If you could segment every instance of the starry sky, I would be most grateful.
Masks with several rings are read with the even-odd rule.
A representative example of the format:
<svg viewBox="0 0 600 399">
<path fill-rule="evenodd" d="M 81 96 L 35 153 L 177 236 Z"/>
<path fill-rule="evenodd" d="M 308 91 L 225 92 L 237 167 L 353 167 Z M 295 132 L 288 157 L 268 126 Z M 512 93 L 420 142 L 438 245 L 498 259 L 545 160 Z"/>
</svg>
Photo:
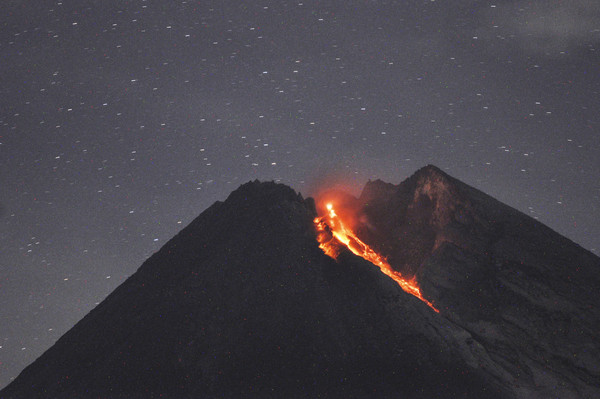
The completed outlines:
<svg viewBox="0 0 600 399">
<path fill-rule="evenodd" d="M 3 0 L 0 25 L 0 388 L 5 385 L 142 264 L 141 263 L 203 210 L 248 180 L 272 180 L 290 185 L 307 197 L 315 187 L 340 181 L 357 192 L 368 179 L 378 178 L 396 184 L 428 163 L 534 217 L 589 250 L 600 253 L 600 3 L 595 0 L 550 1 L 534 0 L 381 1 L 243 0 L 166 1 L 150 0 Z"/>
</svg>

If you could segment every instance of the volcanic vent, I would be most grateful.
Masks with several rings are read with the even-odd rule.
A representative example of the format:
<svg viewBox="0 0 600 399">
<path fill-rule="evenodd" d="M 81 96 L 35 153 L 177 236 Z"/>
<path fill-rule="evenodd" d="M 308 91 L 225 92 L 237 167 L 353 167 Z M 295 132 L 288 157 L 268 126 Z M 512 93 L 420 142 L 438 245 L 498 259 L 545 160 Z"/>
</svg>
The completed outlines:
<svg viewBox="0 0 600 399">
<path fill-rule="evenodd" d="M 316 217 L 314 221 L 317 231 L 317 239 L 320 247 L 328 256 L 337 259 L 343 246 L 353 253 L 380 268 L 383 273 L 392 279 L 406 292 L 418 298 L 425 303 L 436 312 L 439 313 L 432 303 L 423 297 L 415 276 L 409 279 L 404 277 L 389 264 L 385 258 L 360 239 L 350 227 L 350 222 L 343 220 L 336 212 L 332 202 L 328 202 L 324 205 L 327 212 L 326 216 Z"/>
</svg>

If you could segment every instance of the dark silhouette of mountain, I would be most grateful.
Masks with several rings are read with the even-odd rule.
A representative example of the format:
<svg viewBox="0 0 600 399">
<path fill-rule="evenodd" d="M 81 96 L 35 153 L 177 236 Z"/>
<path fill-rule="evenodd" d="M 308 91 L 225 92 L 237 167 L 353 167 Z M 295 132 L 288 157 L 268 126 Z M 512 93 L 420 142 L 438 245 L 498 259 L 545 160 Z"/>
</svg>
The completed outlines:
<svg viewBox="0 0 600 399">
<path fill-rule="evenodd" d="M 440 310 L 439 314 L 401 288 L 376 267 L 346 250 L 334 261 L 317 246 L 314 221 L 317 205 L 282 184 L 254 182 L 244 184 L 226 199 L 211 206 L 145 262 L 142 267 L 0 392 L 0 398 L 189 398 L 244 397 L 502 398 L 593 397 L 600 394 L 599 312 L 594 295 L 600 284 L 600 259 L 527 216 L 450 177 L 430 165 L 397 186 L 377 181 L 367 183 L 359 199 L 350 199 L 362 217 L 356 227 L 361 239 L 385 255 L 397 271 L 416 277 L 425 296 Z"/>
</svg>

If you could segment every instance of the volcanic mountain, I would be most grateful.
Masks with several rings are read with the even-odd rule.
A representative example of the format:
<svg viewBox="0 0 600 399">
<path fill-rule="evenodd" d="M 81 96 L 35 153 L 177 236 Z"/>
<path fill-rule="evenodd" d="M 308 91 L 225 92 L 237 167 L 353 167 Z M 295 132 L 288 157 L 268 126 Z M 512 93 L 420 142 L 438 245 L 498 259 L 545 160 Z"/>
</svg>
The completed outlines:
<svg viewBox="0 0 600 399">
<path fill-rule="evenodd" d="M 542 224 L 428 165 L 397 186 L 377 180 L 368 182 L 359 198 L 337 192 L 324 192 L 315 199 L 303 197 L 284 185 L 254 181 L 241 186 L 223 202 L 216 202 L 153 255 L 137 271 L 0 392 L 0 398 L 211 398 L 222 397 L 459 398 L 600 398 L 600 310 L 596 302 L 600 283 L 600 259 Z"/>
</svg>

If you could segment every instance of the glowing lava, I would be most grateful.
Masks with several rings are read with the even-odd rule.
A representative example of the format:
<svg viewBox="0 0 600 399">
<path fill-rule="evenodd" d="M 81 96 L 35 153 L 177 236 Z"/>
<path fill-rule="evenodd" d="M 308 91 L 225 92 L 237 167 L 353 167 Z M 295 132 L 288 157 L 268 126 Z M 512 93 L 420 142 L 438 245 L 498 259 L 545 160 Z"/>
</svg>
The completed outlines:
<svg viewBox="0 0 600 399">
<path fill-rule="evenodd" d="M 318 233 L 317 239 L 319 243 L 319 247 L 329 256 L 335 259 L 339 255 L 340 249 L 339 250 L 340 243 L 344 245 L 352 252 L 379 267 L 382 272 L 397 282 L 404 291 L 418 298 L 425 303 L 436 312 L 439 313 L 432 303 L 425 299 L 422 295 L 419 287 L 414 276 L 411 280 L 406 279 L 398 272 L 392 269 L 391 265 L 387 263 L 386 259 L 377 253 L 371 248 L 357 237 L 350 229 L 346 227 L 334 210 L 332 204 L 328 203 L 326 206 L 328 213 L 326 217 L 317 217 L 314 220 Z"/>
</svg>

